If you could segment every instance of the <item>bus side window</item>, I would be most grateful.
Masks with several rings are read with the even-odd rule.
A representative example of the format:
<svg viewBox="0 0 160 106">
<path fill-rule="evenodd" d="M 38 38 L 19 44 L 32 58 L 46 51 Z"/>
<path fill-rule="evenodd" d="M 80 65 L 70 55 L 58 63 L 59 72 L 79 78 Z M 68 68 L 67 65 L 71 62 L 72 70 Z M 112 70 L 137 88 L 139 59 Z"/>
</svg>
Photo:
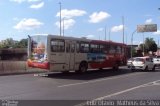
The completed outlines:
<svg viewBox="0 0 160 106">
<path fill-rule="evenodd" d="M 110 47 L 109 45 L 105 45 L 104 53 L 109 53 Z"/>
<path fill-rule="evenodd" d="M 70 52 L 70 44 L 68 43 L 66 43 L 66 51 L 67 53 Z"/>
<path fill-rule="evenodd" d="M 97 53 L 101 50 L 99 50 L 99 45 L 95 44 L 90 44 L 90 52 L 93 53 Z"/>
<path fill-rule="evenodd" d="M 81 43 L 80 46 L 80 51 L 81 53 L 85 53 L 89 52 L 89 44 L 87 43 Z"/>
<path fill-rule="evenodd" d="M 64 40 L 56 39 L 52 39 L 51 42 L 51 52 L 64 52 L 65 48 Z"/>
<path fill-rule="evenodd" d="M 125 54 L 125 51 L 123 47 L 122 48 L 122 54 Z"/>
<path fill-rule="evenodd" d="M 105 46 L 104 45 L 100 45 L 100 53 L 106 53 L 105 50 Z"/>
<path fill-rule="evenodd" d="M 77 41 L 76 48 L 77 53 L 81 52 L 80 51 L 80 45 Z"/>
<path fill-rule="evenodd" d="M 121 47 L 120 46 L 116 46 L 116 53 L 121 53 Z"/>
<path fill-rule="evenodd" d="M 75 44 L 71 44 L 71 52 L 74 53 L 75 51 Z"/>
<path fill-rule="evenodd" d="M 110 46 L 109 53 L 113 54 L 114 52 L 115 54 L 115 47 L 111 45 Z"/>
</svg>

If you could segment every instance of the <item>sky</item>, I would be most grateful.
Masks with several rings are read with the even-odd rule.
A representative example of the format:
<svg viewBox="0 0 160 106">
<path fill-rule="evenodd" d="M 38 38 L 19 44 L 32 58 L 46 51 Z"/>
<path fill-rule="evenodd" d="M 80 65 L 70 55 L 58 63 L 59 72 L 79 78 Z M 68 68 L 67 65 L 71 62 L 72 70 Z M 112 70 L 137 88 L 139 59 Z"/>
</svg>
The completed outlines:
<svg viewBox="0 0 160 106">
<path fill-rule="evenodd" d="M 137 29 L 137 25 L 153 24 L 157 24 L 157 32 L 134 33 L 133 38 L 133 44 L 139 44 L 143 42 L 143 38 L 149 37 L 154 38 L 157 44 L 160 39 L 160 10 L 157 9 L 160 8 L 160 0 L 0 0 L 0 41 L 8 38 L 12 38 L 15 40 L 19 40 L 27 38 L 27 34 L 31 36 L 35 34 L 47 34 L 60 35 L 60 26 L 59 22 L 60 18 L 60 1 L 61 3 L 61 15 L 62 35 L 64 30 L 64 36 L 81 37 L 85 37 L 89 39 L 105 40 L 105 28 L 106 30 L 106 40 L 111 40 L 117 42 L 123 42 L 123 27 L 124 29 L 124 40 L 126 44 L 131 44 L 131 36 L 133 32 Z M 124 25 L 123 22 L 123 18 L 124 20 Z"/>
</svg>

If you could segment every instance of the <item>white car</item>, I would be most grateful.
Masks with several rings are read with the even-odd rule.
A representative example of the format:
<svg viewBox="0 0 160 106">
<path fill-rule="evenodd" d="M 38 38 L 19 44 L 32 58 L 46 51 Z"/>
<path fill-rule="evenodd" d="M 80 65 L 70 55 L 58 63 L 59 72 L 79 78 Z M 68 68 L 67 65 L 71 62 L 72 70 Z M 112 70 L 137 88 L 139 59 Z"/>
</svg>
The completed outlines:
<svg viewBox="0 0 160 106">
<path fill-rule="evenodd" d="M 130 68 L 131 68 L 132 63 L 134 59 L 135 58 L 131 58 L 127 60 L 127 67 Z"/>
<path fill-rule="evenodd" d="M 160 66 L 160 56 L 155 56 L 157 57 L 153 57 L 153 62 L 156 66 Z"/>
<path fill-rule="evenodd" d="M 131 68 L 130 66 L 131 70 L 133 70 L 138 69 L 148 71 L 146 70 L 150 70 L 154 71 L 155 70 L 155 66 L 157 66 L 153 63 L 153 59 L 150 57 L 138 57 L 134 58 L 131 64 Z"/>
</svg>

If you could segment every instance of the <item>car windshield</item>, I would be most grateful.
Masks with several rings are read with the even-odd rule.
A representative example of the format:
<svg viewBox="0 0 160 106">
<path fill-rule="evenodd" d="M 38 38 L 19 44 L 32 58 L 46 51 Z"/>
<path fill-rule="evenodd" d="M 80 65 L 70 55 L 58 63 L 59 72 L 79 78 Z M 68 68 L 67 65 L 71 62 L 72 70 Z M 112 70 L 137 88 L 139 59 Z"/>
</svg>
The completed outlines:
<svg viewBox="0 0 160 106">
<path fill-rule="evenodd" d="M 140 58 L 135 58 L 134 61 L 144 61 L 144 59 Z"/>
<path fill-rule="evenodd" d="M 128 61 L 133 61 L 134 59 L 135 58 L 132 58 L 128 59 Z"/>
</svg>

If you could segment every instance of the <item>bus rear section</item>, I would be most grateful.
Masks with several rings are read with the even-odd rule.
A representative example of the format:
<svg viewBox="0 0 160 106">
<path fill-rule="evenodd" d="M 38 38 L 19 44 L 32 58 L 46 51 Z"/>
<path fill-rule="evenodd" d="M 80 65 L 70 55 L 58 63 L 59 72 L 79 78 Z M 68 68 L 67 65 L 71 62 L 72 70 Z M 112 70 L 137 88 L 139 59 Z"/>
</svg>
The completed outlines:
<svg viewBox="0 0 160 106">
<path fill-rule="evenodd" d="M 45 69 L 49 70 L 50 67 L 49 62 L 47 56 L 47 36 L 43 36 L 39 35 L 38 36 L 34 36 L 30 37 L 29 35 L 28 44 L 28 59 L 27 61 L 28 67 L 32 67 L 37 68 Z"/>
</svg>

